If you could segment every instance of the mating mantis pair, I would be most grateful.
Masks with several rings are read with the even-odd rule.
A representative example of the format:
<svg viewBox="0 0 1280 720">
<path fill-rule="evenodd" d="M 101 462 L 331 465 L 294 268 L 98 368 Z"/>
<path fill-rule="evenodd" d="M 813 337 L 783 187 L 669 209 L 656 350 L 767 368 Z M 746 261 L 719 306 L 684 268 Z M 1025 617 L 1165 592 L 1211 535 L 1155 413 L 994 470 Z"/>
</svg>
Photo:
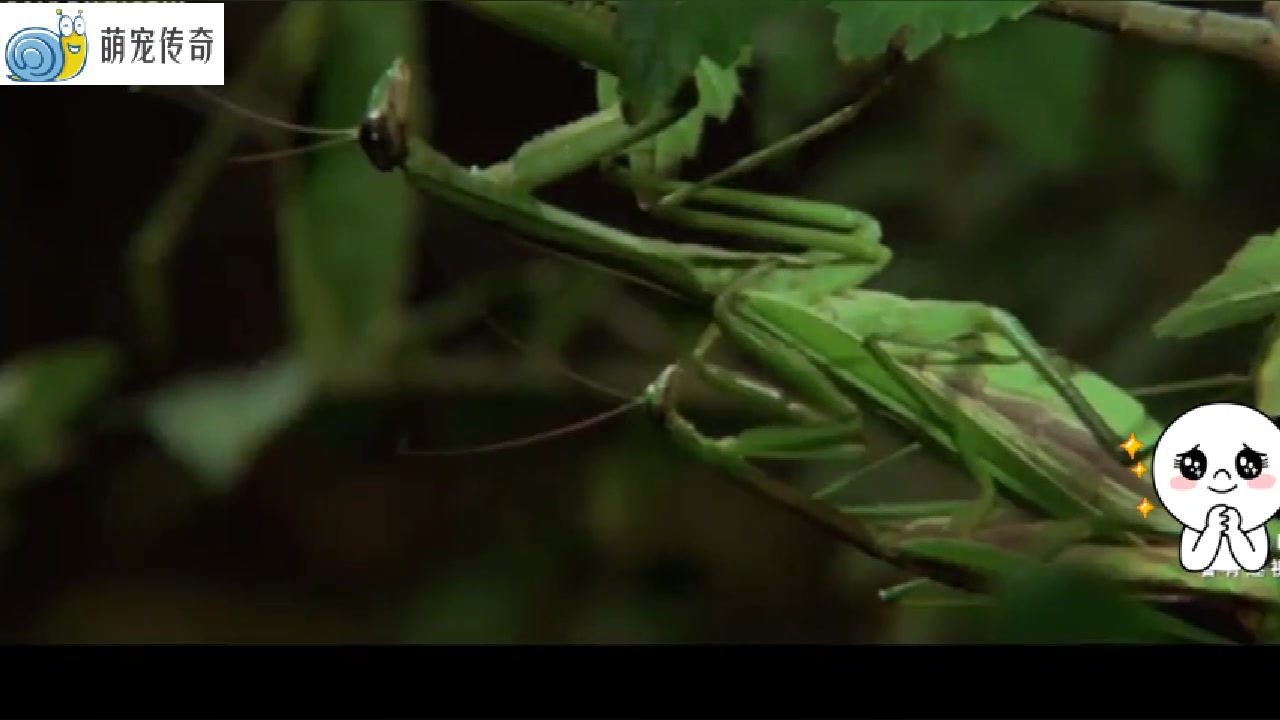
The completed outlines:
<svg viewBox="0 0 1280 720">
<path fill-rule="evenodd" d="M 631 123 L 618 104 L 534 139 L 506 161 L 481 170 L 462 168 L 413 135 L 406 119 L 409 67 L 397 60 L 375 88 L 357 138 L 376 170 L 401 173 L 413 189 L 548 249 L 613 268 L 657 285 L 706 309 L 711 324 L 686 361 L 667 367 L 631 406 L 646 404 L 682 446 L 779 503 L 804 515 L 866 551 L 941 584 L 964 590 L 982 590 L 1001 573 L 1037 562 L 1082 562 L 1163 600 L 1215 595 L 1245 604 L 1273 604 L 1280 596 L 1274 582 L 1189 575 L 1178 564 L 1176 538 L 1181 526 L 1160 511 L 1145 518 L 1134 508 L 1151 493 L 1148 482 L 1128 469 L 1146 453 L 1132 459 L 1119 447 L 1131 433 L 1153 444 L 1163 428 L 1127 391 L 1050 354 L 1007 312 L 974 303 L 910 299 L 863 287 L 893 258 L 873 217 L 841 206 L 652 177 L 614 166 L 609 175 L 657 199 L 650 207 L 661 220 L 775 243 L 774 251 L 738 251 L 637 236 L 538 200 L 538 188 L 618 155 L 663 131 L 682 115 L 677 107 L 666 107 Z M 951 503 L 841 507 L 833 499 L 854 473 L 810 493 L 769 477 L 759 461 L 781 458 L 839 460 L 853 471 L 867 469 L 862 431 L 865 408 L 960 464 L 979 484 L 978 498 Z M 770 421 L 728 437 L 711 437 L 681 412 L 679 386 L 688 373 L 759 410 Z M 715 362 L 711 350 L 726 341 L 769 372 L 767 381 Z"/>
</svg>

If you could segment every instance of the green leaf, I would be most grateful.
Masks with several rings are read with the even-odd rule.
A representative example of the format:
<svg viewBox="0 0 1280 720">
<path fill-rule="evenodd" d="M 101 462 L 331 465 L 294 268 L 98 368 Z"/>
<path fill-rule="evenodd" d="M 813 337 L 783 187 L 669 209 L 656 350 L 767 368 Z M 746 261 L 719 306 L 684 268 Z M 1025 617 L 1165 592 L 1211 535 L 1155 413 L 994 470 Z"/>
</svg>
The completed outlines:
<svg viewBox="0 0 1280 720">
<path fill-rule="evenodd" d="M 873 58 L 883 53 L 896 33 L 902 28 L 909 28 L 905 51 L 908 59 L 916 59 L 947 37 L 962 38 L 971 37 L 991 29 L 999 20 L 1020 18 L 1033 10 L 1037 3 L 1032 0 L 835 0 L 829 4 L 838 17 L 835 33 L 835 44 L 840 58 L 845 62 Z"/>
<path fill-rule="evenodd" d="M 704 56 L 720 66 L 727 66 L 736 62 L 753 40 L 754 32 L 761 22 L 777 12 L 794 9 L 795 4 L 788 1 L 778 0 L 686 0 L 687 4 L 697 7 L 701 33 L 700 38 Z"/>
<path fill-rule="evenodd" d="M 1142 138 L 1158 161 L 1171 176 L 1186 187 L 1200 188 L 1210 181 L 1217 157 L 1217 145 L 1228 119 L 1227 96 L 1230 90 L 1231 76 L 1221 64 L 1209 59 L 1191 56 L 1173 56 L 1160 65 L 1150 86 Z"/>
<path fill-rule="evenodd" d="M 737 64 L 724 68 L 704 57 L 698 64 L 695 75 L 699 98 L 698 105 L 678 121 L 649 140 L 637 144 L 628 150 L 628 159 L 632 170 L 659 177 L 669 177 L 677 173 L 682 162 L 697 155 L 704 126 L 708 117 L 721 121 L 728 120 L 740 91 Z M 597 72 L 597 97 L 600 107 L 608 107 L 618 101 L 618 80 L 606 73 Z"/>
<path fill-rule="evenodd" d="M 1276 583 L 1262 581 L 1244 572 L 1232 578 L 1219 574 L 1207 578 L 1198 573 L 1189 573 L 1182 568 L 1175 539 L 1171 542 L 1167 544 L 1150 544 L 1143 547 L 1087 544 L 1076 545 L 1065 550 L 1057 562 L 1083 568 L 1122 583 L 1131 588 L 1140 587 L 1154 595 L 1177 596 L 1188 598 L 1213 597 L 1219 598 L 1234 597 L 1245 602 L 1274 606 L 1280 601 L 1280 586 Z M 1274 536 L 1277 523 L 1273 521 L 1267 524 L 1267 536 Z"/>
<path fill-rule="evenodd" d="M 704 58 L 722 68 L 734 65 L 741 57 L 760 21 L 788 6 L 778 0 L 669 0 L 658 2 L 621 2 L 614 29 L 624 57 L 619 77 L 621 95 L 643 113 L 649 112 L 673 99 L 682 84 Z"/>
<path fill-rule="evenodd" d="M 707 58 L 701 61 L 695 71 L 695 81 L 699 96 L 699 103 L 695 110 L 705 117 L 711 117 L 721 122 L 726 121 L 732 113 L 741 90 L 738 72 L 740 63 L 735 60 L 722 64 L 718 61 Z"/>
<path fill-rule="evenodd" d="M 98 342 L 84 342 L 29 352 L 9 361 L 0 372 L 0 449 L 5 461 L 28 470 L 45 469 L 58 460 L 66 445 L 68 427 L 92 401 L 100 395 L 118 372 L 119 357 L 112 346 Z"/>
<path fill-rule="evenodd" d="M 158 392 L 148 404 L 145 418 L 148 429 L 174 457 L 188 465 L 216 490 L 227 489 L 231 481 L 242 472 L 263 446 L 305 408 L 314 390 L 313 377 L 302 358 L 289 356 L 267 362 L 254 370 L 222 372 L 183 380 Z"/>
<path fill-rule="evenodd" d="M 1100 643 L 1136 643 L 1178 640 L 1196 642 L 1222 642 L 1219 638 L 1148 607 L 1132 597 L 1119 585 L 1096 574 L 1075 568 L 1029 565 L 1021 571 L 1006 575 L 996 596 L 996 633 L 1000 641 L 1023 644 Z"/>
<path fill-rule="evenodd" d="M 621 94 L 644 113 L 669 102 L 702 56 L 701 31 L 697 17 L 699 4 L 690 2 L 629 2 L 621 4 L 615 26 L 615 35 L 623 50 L 623 64 L 619 76 Z"/>
<path fill-rule="evenodd" d="M 1255 383 L 1255 407 L 1269 416 L 1273 417 L 1280 416 L 1280 318 L 1273 322 L 1267 334 L 1267 347 L 1261 361 L 1254 371 Z"/>
<path fill-rule="evenodd" d="M 281 211 L 284 255 L 296 332 L 309 361 L 329 375 L 355 376 L 376 373 L 400 316 L 400 301 L 411 262 L 412 241 L 417 222 L 417 203 L 405 181 L 394 173 L 377 173 L 354 147 L 315 154 L 302 181 L 291 192 Z M 393 2 L 340 2 L 325 4 L 331 29 L 321 62 L 316 123 L 327 126 L 349 126 L 358 120 L 370 89 L 397 55 L 407 56 L 420 82 L 422 70 L 414 60 L 417 55 L 420 4 Z"/>
<path fill-rule="evenodd" d="M 1153 331 L 1159 338 L 1188 338 L 1257 320 L 1280 312 L 1280 280 L 1274 269 L 1280 266 L 1280 232 L 1267 235 L 1254 236 L 1229 262 L 1224 270 L 1193 293 L 1190 297 L 1155 324 Z"/>
<path fill-rule="evenodd" d="M 1100 34 L 1068 24 L 1032 17 L 1018 23 L 1016 27 L 1005 27 L 947 50 L 942 68 L 950 86 L 956 90 L 960 104 L 1036 164 L 1053 171 L 1071 170 L 1090 146 L 1092 97 L 1107 40 Z"/>
<path fill-rule="evenodd" d="M 916 557 L 931 559 L 978 572 L 996 581 L 997 636 L 1004 642 L 1034 643 L 1154 641 L 1176 639 L 1195 642 L 1222 642 L 1220 638 L 1151 608 L 1134 599 L 1116 582 L 1086 569 L 1067 565 L 1049 565 L 1021 557 L 997 548 L 979 543 L 945 538 L 929 538 L 902 542 L 901 549 Z"/>
</svg>

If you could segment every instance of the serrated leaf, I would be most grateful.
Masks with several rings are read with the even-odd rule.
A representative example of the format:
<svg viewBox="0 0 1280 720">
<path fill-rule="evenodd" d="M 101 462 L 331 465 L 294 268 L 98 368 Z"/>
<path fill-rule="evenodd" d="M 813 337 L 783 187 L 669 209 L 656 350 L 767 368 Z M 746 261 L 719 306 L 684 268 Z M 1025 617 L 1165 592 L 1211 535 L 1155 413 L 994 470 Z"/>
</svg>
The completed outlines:
<svg viewBox="0 0 1280 720">
<path fill-rule="evenodd" d="M 738 73 L 739 63 L 735 60 L 722 64 L 715 59 L 704 58 L 695 70 L 695 80 L 699 95 L 699 103 L 696 110 L 721 122 L 726 121 L 732 113 L 741 89 Z"/>
<path fill-rule="evenodd" d="M 42 469 L 57 461 L 65 445 L 67 428 L 104 389 L 118 370 L 118 356 L 114 348 L 104 343 L 85 342 L 31 351 L 11 360 L 0 371 L 0 443 L 5 461 L 27 469 Z"/>
<path fill-rule="evenodd" d="M 148 404 L 144 419 L 149 431 L 175 458 L 189 466 L 215 490 L 224 490 L 235 477 L 241 473 L 265 444 L 299 414 L 311 399 L 314 388 L 313 377 L 300 357 L 288 356 L 266 362 L 253 370 L 227 371 L 182 380 L 158 392 Z"/>
<path fill-rule="evenodd" d="M 1228 263 L 1225 269 L 1193 293 L 1190 297 L 1155 324 L 1153 331 L 1157 337 L 1183 339 L 1254 321 L 1280 312 L 1280 279 L 1275 270 L 1280 264 L 1280 232 L 1267 235 L 1254 236 Z"/>
<path fill-rule="evenodd" d="M 737 64 L 724 69 L 706 57 L 698 62 L 695 78 L 699 96 L 698 105 L 678 121 L 649 140 L 639 143 L 628 150 L 629 163 L 633 170 L 660 177 L 669 177 L 675 174 L 683 161 L 697 155 L 704 126 L 708 117 L 723 121 L 729 119 L 740 91 Z M 597 97 L 600 107 L 608 107 L 619 100 L 619 81 L 608 73 L 597 72 Z"/>
<path fill-rule="evenodd" d="M 838 17 L 835 33 L 835 44 L 840 58 L 845 62 L 873 58 L 883 53 L 896 33 L 904 27 L 908 29 L 905 52 L 909 60 L 917 59 L 945 38 L 967 38 L 989 30 L 999 21 L 1017 19 L 1032 11 L 1037 4 L 1034 0 L 835 0 L 828 5 Z"/>
<path fill-rule="evenodd" d="M 740 58 L 744 48 L 751 44 L 755 30 L 761 22 L 780 12 L 795 9 L 798 4 L 789 0 L 689 0 L 699 6 L 701 20 L 701 42 L 704 56 L 723 68 L 735 63 Z"/>
<path fill-rule="evenodd" d="M 943 72 L 964 106 L 1032 162 L 1053 171 L 1071 170 L 1083 157 L 1088 147 L 1093 93 L 1107 39 L 1090 30 L 1050 20 L 1029 17 L 1013 27 L 998 28 L 973 41 L 960 44 L 946 53 Z"/>
<path fill-rule="evenodd" d="M 614 32 L 623 51 L 623 65 L 619 74 L 619 90 L 621 95 L 645 113 L 670 101 L 703 54 L 700 39 L 701 32 L 696 20 L 697 5 L 689 2 L 628 2 L 620 5 Z"/>
<path fill-rule="evenodd" d="M 787 6 L 777 0 L 671 0 L 659 2 L 629 2 L 620 4 L 614 31 L 622 50 L 623 59 L 619 77 L 621 95 L 644 114 L 671 101 L 684 82 L 704 58 L 723 69 L 736 63 L 750 42 L 755 28 L 761 20 Z"/>
</svg>

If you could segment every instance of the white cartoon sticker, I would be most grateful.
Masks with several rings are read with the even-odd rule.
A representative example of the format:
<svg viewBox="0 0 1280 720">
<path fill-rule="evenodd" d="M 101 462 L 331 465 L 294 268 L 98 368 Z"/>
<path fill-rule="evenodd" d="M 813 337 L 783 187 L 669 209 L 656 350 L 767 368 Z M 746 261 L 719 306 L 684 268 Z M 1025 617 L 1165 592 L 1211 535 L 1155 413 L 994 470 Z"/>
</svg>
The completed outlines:
<svg viewBox="0 0 1280 720">
<path fill-rule="evenodd" d="M 1260 571 L 1266 564 L 1270 550 L 1265 523 L 1280 509 L 1280 489 L 1269 459 L 1280 459 L 1280 428 L 1270 417 L 1252 407 L 1231 403 L 1215 403 L 1198 407 L 1183 414 L 1164 431 L 1155 448 L 1151 474 L 1158 497 L 1171 516 L 1184 526 L 1180 548 L 1181 564 L 1188 571 Z"/>
</svg>

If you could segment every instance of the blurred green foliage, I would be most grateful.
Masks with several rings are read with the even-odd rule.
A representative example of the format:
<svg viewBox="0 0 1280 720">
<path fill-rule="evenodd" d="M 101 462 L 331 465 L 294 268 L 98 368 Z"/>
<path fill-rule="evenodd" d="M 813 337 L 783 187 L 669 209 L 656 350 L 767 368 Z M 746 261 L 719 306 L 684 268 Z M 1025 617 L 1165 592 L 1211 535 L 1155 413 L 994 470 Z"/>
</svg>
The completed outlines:
<svg viewBox="0 0 1280 720">
<path fill-rule="evenodd" d="M 141 320 L 85 328 L 51 311 L 15 328 L 0 383 L 0 439 L 5 480 L 39 479 L 11 494 L 4 579 L 19 590 L 0 614 L 7 636 L 27 640 L 278 640 L 667 642 L 708 640 L 941 641 L 1135 641 L 1136 603 L 1099 579 L 1073 573 L 1017 575 L 991 602 L 882 603 L 875 592 L 903 578 L 736 488 L 675 450 L 656 426 L 638 417 L 513 454 L 424 461 L 394 453 L 402 436 L 433 447 L 483 442 L 569 422 L 600 408 L 597 399 L 485 333 L 478 312 L 406 358 L 400 340 L 414 328 L 406 309 L 469 308 L 486 271 L 515 268 L 525 298 L 489 308 L 542 354 L 633 390 L 687 348 L 702 319 L 589 270 L 548 271 L 449 209 L 423 205 L 398 176 L 374 173 L 352 145 L 232 172 L 224 162 L 238 139 L 246 152 L 291 146 L 290 136 L 158 91 L 108 100 L 129 126 L 86 129 L 86 148 L 128 136 L 143 156 L 136 171 L 165 181 L 112 209 L 131 227 L 102 230 L 101 245 L 132 259 L 108 293 L 129 298 Z M 1031 2 L 716 3 L 624 4 L 620 39 L 626 50 L 617 90 L 644 106 L 666 102 L 693 69 L 701 102 L 670 147 L 650 148 L 656 167 L 700 176 L 839 107 L 858 69 L 842 61 L 877 55 L 905 21 L 918 28 L 906 44 L 913 63 L 885 98 L 850 126 L 743 181 L 864 208 L 882 220 L 898 258 L 884 285 L 904 294 L 984 300 L 1020 315 L 1047 344 L 1125 384 L 1243 370 L 1258 356 L 1257 403 L 1276 408 L 1277 355 L 1255 323 L 1276 316 L 1273 282 L 1278 98 L 1272 82 L 1244 64 L 1113 37 L 1030 15 Z M 333 129 L 359 122 L 371 84 L 397 54 L 414 61 L 417 130 L 463 163 L 494 161 L 534 134 L 590 111 L 612 83 L 445 4 L 398 2 L 228 4 L 230 97 L 265 114 Z M 626 200 L 574 179 L 560 197 L 577 211 L 623 226 L 638 223 Z M 17 225 L 6 275 L 37 297 L 45 231 Z M 892 472 L 883 484 L 941 497 L 957 485 L 954 471 L 921 457 Z M 279 273 L 266 305 L 239 298 L 244 274 L 261 265 Z M 140 420 L 154 439 L 116 446 L 114 438 Z M 86 282 L 66 258 L 45 285 Z M 1182 395 L 1155 402 L 1166 417 L 1204 398 Z M 174 298 L 198 283 L 211 315 Z M 77 317 L 92 303 L 71 295 L 60 301 Z M 83 336 L 112 335 L 112 344 L 75 343 Z M 451 258 L 444 274 L 422 249 Z M 220 328 L 192 318 L 233 317 Z"/>
<path fill-rule="evenodd" d="M 369 173 L 366 161 L 354 152 L 333 152 L 316 155 L 295 191 L 282 202 L 280 224 L 294 298 L 293 312 L 300 343 L 312 361 L 327 374 L 366 376 L 385 362 L 412 257 L 412 242 L 419 211 L 411 190 L 396 176 Z M 399 54 L 415 68 L 419 4 L 399 2 L 369 2 L 365 3 L 334 3 L 327 11 L 321 35 L 312 41 L 322 48 L 318 58 L 314 122 L 323 127 L 352 127 L 360 118 L 363 107 L 352 100 L 367 96 L 375 80 Z"/>
</svg>

